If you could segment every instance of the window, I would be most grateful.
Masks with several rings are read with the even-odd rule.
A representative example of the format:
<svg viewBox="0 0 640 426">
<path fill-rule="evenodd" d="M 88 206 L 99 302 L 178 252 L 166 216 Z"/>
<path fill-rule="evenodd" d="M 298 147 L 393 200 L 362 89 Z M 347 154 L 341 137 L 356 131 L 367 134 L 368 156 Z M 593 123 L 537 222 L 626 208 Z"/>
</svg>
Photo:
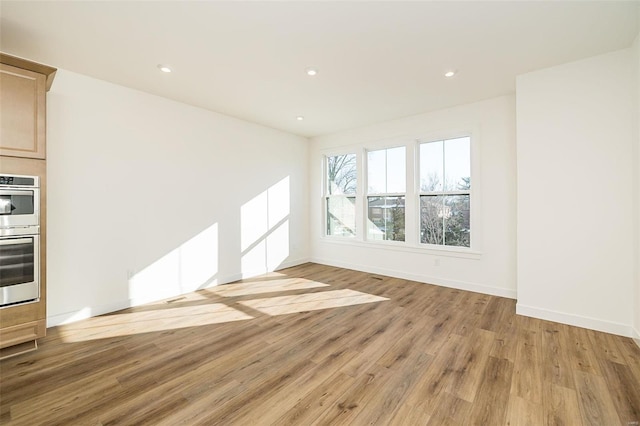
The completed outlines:
<svg viewBox="0 0 640 426">
<path fill-rule="evenodd" d="M 419 144 L 420 180 L 420 242 L 424 244 L 470 247 L 470 205 L 471 189 L 470 156 L 470 137 L 452 139 Z"/>
<path fill-rule="evenodd" d="M 397 147 L 383 150 L 369 151 L 367 157 L 368 182 L 367 201 L 367 238 L 371 240 L 382 240 L 405 241 L 405 210 L 406 170 L 405 147 Z"/>
<path fill-rule="evenodd" d="M 350 237 L 355 236 L 356 230 L 356 215 L 355 202 L 357 183 L 356 154 L 346 154 L 344 155 L 330 156 L 326 157 L 326 173 L 325 190 L 326 212 L 326 235 Z"/>
</svg>

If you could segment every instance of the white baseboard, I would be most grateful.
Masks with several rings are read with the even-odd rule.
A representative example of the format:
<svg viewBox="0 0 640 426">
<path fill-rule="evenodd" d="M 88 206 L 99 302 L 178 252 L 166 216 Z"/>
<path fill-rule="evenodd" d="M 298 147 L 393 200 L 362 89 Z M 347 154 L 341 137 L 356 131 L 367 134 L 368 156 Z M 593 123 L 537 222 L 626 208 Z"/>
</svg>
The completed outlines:
<svg viewBox="0 0 640 426">
<path fill-rule="evenodd" d="M 299 259 L 292 260 L 290 261 L 286 261 L 279 265 L 275 271 L 280 271 L 280 270 L 289 268 L 301 265 L 307 263 L 311 262 L 310 258 L 301 258 Z"/>
<path fill-rule="evenodd" d="M 497 296 L 514 299 L 516 299 L 516 290 L 487 286 L 482 284 L 460 281 L 451 280 L 438 277 L 434 277 L 408 273 L 401 271 L 364 265 L 357 265 L 349 263 L 317 258 L 312 258 L 310 261 L 321 264 L 355 270 L 370 273 L 377 274 L 435 285 Z"/>
<path fill-rule="evenodd" d="M 121 301 L 108 304 L 86 307 L 79 310 L 51 316 L 47 316 L 47 328 L 59 325 L 68 324 L 92 317 L 117 311 L 131 307 L 136 305 L 131 303 L 130 299 L 125 301 Z"/>
<path fill-rule="evenodd" d="M 518 303 L 516 306 L 516 314 L 556 322 L 579 327 L 627 337 L 632 337 L 632 329 L 629 325 L 577 315 L 528 306 Z"/>
<path fill-rule="evenodd" d="M 636 344 L 640 347 L 640 331 L 632 327 L 632 338 Z"/>
<path fill-rule="evenodd" d="M 242 279 L 250 278 L 261 275 L 271 272 L 276 271 L 300 265 L 311 261 L 307 258 L 303 258 L 301 259 L 296 259 L 288 261 L 283 262 L 274 269 L 265 268 L 257 269 L 249 271 L 244 272 L 234 275 L 235 279 L 231 281 L 226 281 L 226 283 Z"/>
<path fill-rule="evenodd" d="M 50 316 L 47 317 L 47 327 L 52 327 L 71 323 L 92 317 L 109 313 L 162 300 L 173 297 L 180 296 L 180 294 L 164 294 L 156 298 L 134 299 L 129 299 L 102 305 L 86 307 L 79 310 Z M 239 273 L 226 276 L 222 278 L 217 278 L 214 283 L 204 285 L 200 289 L 208 288 L 229 283 L 254 276 L 261 275 L 272 271 L 266 270 L 256 271 L 248 274 Z M 309 262 L 309 258 L 303 258 L 286 261 L 282 263 L 277 267 L 276 271 L 303 264 Z"/>
</svg>

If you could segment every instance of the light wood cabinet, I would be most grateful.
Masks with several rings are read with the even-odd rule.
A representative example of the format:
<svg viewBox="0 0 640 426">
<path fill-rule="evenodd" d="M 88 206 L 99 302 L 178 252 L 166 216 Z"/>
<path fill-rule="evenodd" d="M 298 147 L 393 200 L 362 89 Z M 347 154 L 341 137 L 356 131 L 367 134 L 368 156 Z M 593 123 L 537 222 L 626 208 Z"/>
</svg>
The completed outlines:
<svg viewBox="0 0 640 426">
<path fill-rule="evenodd" d="M 40 300 L 34 303 L 6 307 L 0 309 L 0 359 L 38 348 L 35 340 L 46 335 L 46 212 L 46 196 L 45 125 L 45 102 L 46 90 L 50 87 L 56 69 L 0 53 L 0 173 L 40 176 Z"/>
<path fill-rule="evenodd" d="M 53 68 L 0 53 L 0 155 L 41 159 L 45 159 L 46 119 L 46 92 L 49 88 L 56 70 Z"/>
<path fill-rule="evenodd" d="M 47 227 L 46 202 L 46 160 L 0 156 L 0 172 L 11 174 L 18 174 L 40 176 L 40 298 L 37 302 L 0 308 L 0 359 L 36 349 L 37 347 L 36 339 L 44 337 L 46 333 L 46 300 L 47 296 L 46 279 L 46 231 Z"/>
</svg>

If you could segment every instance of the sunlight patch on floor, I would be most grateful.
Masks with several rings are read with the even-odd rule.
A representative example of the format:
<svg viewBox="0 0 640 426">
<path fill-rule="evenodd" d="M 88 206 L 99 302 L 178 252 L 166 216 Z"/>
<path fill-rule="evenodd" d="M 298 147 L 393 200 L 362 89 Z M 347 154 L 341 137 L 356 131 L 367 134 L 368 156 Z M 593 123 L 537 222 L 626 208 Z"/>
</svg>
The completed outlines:
<svg viewBox="0 0 640 426">
<path fill-rule="evenodd" d="M 94 317 L 76 324 L 61 326 L 59 333 L 64 342 L 75 342 L 145 333 L 157 332 L 171 330 L 252 319 L 252 316 L 221 303 L 190 306 L 153 310 L 140 312 L 126 313 Z"/>
<path fill-rule="evenodd" d="M 143 306 L 160 306 L 169 304 L 176 303 L 197 302 L 211 299 L 208 295 L 207 290 L 200 290 L 191 293 L 187 293 L 161 300 L 156 302 L 146 304 Z"/>
<path fill-rule="evenodd" d="M 256 294 L 316 288 L 327 287 L 330 285 L 309 280 L 296 278 L 294 279 L 283 279 L 259 281 L 244 283 L 231 284 L 223 285 L 207 290 L 211 293 L 224 297 L 232 297 Z"/>
<path fill-rule="evenodd" d="M 240 304 L 272 316 L 303 312 L 308 311 L 325 309 L 369 303 L 385 301 L 390 299 L 348 289 L 343 290 L 339 290 L 288 296 L 284 296 L 256 299 L 238 302 Z"/>
</svg>

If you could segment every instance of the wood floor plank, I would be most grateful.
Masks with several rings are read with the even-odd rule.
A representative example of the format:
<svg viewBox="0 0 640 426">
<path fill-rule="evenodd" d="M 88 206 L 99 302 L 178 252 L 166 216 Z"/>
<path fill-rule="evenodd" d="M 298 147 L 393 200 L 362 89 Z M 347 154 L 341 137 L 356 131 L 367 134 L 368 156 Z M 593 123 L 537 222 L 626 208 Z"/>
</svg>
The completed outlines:
<svg viewBox="0 0 640 426">
<path fill-rule="evenodd" d="M 387 391 L 375 393 L 366 404 L 364 409 L 358 414 L 354 420 L 354 424 L 392 424 L 391 419 L 393 419 L 401 408 L 408 394 L 412 392 L 417 385 L 421 373 L 427 370 L 433 360 L 433 356 L 418 352 L 414 352 L 408 357 L 398 360 L 398 358 L 394 364 L 396 371 L 390 371 L 391 376 L 386 385 Z"/>
<path fill-rule="evenodd" d="M 344 393 L 320 416 L 311 425 L 347 425 L 352 424 L 355 417 L 366 410 L 367 402 L 377 394 L 381 392 L 392 377 L 392 373 L 386 368 L 374 365 L 371 369 L 362 374 L 348 390 Z"/>
<path fill-rule="evenodd" d="M 207 415 L 203 419 L 204 424 L 210 424 L 215 422 L 221 424 L 241 424 L 240 419 L 244 416 L 250 414 L 252 405 L 261 405 L 264 401 L 280 391 L 293 381 L 296 376 L 300 374 L 304 374 L 313 368 L 316 365 L 310 361 L 302 360 L 278 370 L 264 374 L 257 383 L 220 406 L 216 407 L 211 407 Z"/>
<path fill-rule="evenodd" d="M 417 416 L 420 419 L 425 418 L 429 419 L 438 409 L 437 399 L 438 395 L 446 389 L 452 379 L 454 372 L 450 365 L 450 361 L 455 357 L 460 347 L 464 345 L 466 341 L 464 337 L 456 335 L 450 335 L 430 364 L 429 368 L 423 371 L 417 378 L 417 384 L 411 393 L 406 397 L 405 402 L 397 411 L 394 419 L 399 419 L 404 417 L 413 418 Z"/>
<path fill-rule="evenodd" d="M 506 411 L 508 406 L 510 385 L 512 380 L 513 368 L 513 364 L 508 360 L 489 357 L 484 373 L 478 395 L 474 402 L 470 415 L 470 424 L 479 425 L 495 425 L 504 424 L 506 420 Z"/>
<path fill-rule="evenodd" d="M 616 343 L 616 336 L 606 333 L 599 333 L 591 331 L 587 331 L 588 337 L 594 350 L 594 354 L 598 360 L 605 360 L 621 364 L 625 364 L 626 362 L 623 353 Z"/>
<path fill-rule="evenodd" d="M 621 424 L 621 420 L 617 413 L 613 402 L 608 391 L 607 386 L 603 378 L 594 374 L 576 370 L 575 375 L 576 387 L 579 406 L 584 424 L 589 425 L 612 425 Z"/>
<path fill-rule="evenodd" d="M 459 348 L 455 357 L 450 360 L 450 368 L 454 370 L 447 388 L 447 392 L 452 395 L 470 402 L 473 402 L 480 386 L 483 375 L 489 356 L 489 351 L 495 339 L 495 333 L 477 328 L 469 335 L 466 346 Z"/>
<path fill-rule="evenodd" d="M 479 322 L 485 320 L 488 315 L 486 311 L 489 305 L 490 297 L 484 294 L 469 292 L 464 292 L 463 295 L 454 306 L 453 310 L 464 312 L 464 320 L 459 321 L 456 327 L 453 331 L 454 333 L 465 336 L 472 333 L 477 329 L 483 327 L 478 327 Z"/>
<path fill-rule="evenodd" d="M 242 385 L 234 381 L 230 381 L 216 387 L 215 392 L 202 393 L 200 398 L 193 399 L 188 409 L 182 410 L 176 410 L 159 419 L 156 424 L 159 426 L 174 426 L 179 425 L 190 426 L 204 423 L 209 415 L 210 408 L 222 405 L 246 390 Z"/>
<path fill-rule="evenodd" d="M 64 386 L 50 392 L 11 406 L 11 419 L 16 422 L 25 421 L 32 424 L 52 423 L 61 421 L 65 414 L 73 412 L 73 416 L 75 420 L 86 412 L 87 405 L 93 405 L 101 395 L 117 393 L 123 391 L 115 378 L 99 377 L 89 377 L 89 378 Z M 73 392 L 74 388 L 80 386 L 85 391 L 79 395 Z M 70 410 L 70 408 L 82 406 L 83 410 Z M 34 413 L 33 407 L 38 407 L 38 411 Z M 90 416 L 96 421 L 95 416 Z"/>
<path fill-rule="evenodd" d="M 633 422 L 640 422 L 640 381 L 636 381 L 629 366 L 609 360 L 601 360 L 600 365 L 604 375 L 605 382 L 609 391 L 617 413 L 623 424 L 633 424 Z"/>
<path fill-rule="evenodd" d="M 282 414 L 274 424 L 281 425 L 303 425 L 310 424 L 318 418 L 342 396 L 346 391 L 352 387 L 355 382 L 354 378 L 345 374 L 338 370 L 331 375 L 327 380 L 318 384 L 314 390 L 306 395 L 292 407 L 289 409 L 285 408 Z"/>
<path fill-rule="evenodd" d="M 375 363 L 390 369 L 399 369 L 404 367 L 404 362 L 413 354 L 416 358 L 422 353 L 414 349 L 424 347 L 428 334 L 419 332 L 429 322 L 423 318 L 412 318 L 408 317 L 401 320 L 403 324 L 398 330 L 399 337 L 395 342 L 388 346 L 386 350 Z"/>
<path fill-rule="evenodd" d="M 566 355 L 568 353 L 567 340 L 562 338 L 561 329 L 557 323 L 552 323 L 545 321 L 540 326 L 542 349 L 542 380 L 570 389 L 574 389 L 574 383 L 573 372 L 570 361 Z"/>
<path fill-rule="evenodd" d="M 632 374 L 636 382 L 640 383 L 640 348 L 632 339 L 628 338 L 622 338 L 616 337 L 615 341 L 624 359 L 625 364 L 629 366 Z"/>
<path fill-rule="evenodd" d="M 424 352 L 433 355 L 438 353 L 444 344 L 449 338 L 453 334 L 453 330 L 457 327 L 462 318 L 460 313 L 446 312 L 440 312 L 440 315 L 430 318 L 432 319 L 426 326 L 424 332 L 427 336 L 427 339 L 424 344 Z"/>
<path fill-rule="evenodd" d="M 366 353 L 367 357 L 357 357 L 342 368 L 342 371 L 354 377 L 361 375 L 375 364 L 386 352 L 388 348 L 389 342 L 394 340 L 403 326 L 403 320 L 408 313 L 400 307 L 399 309 L 380 319 L 366 326 L 366 331 L 350 344 L 351 349 L 361 353 Z"/>
<path fill-rule="evenodd" d="M 538 426 L 543 424 L 543 417 L 542 404 L 535 403 L 515 395 L 511 395 L 509 399 L 509 403 L 507 411 L 507 420 L 506 425 L 511 426 Z"/>
<path fill-rule="evenodd" d="M 489 355 L 495 358 L 506 359 L 513 363 L 515 363 L 518 345 L 518 330 L 515 325 L 513 328 L 502 331 L 496 333 L 496 337 L 491 349 Z"/>
<path fill-rule="evenodd" d="M 322 382 L 326 380 L 331 376 L 332 372 L 337 370 L 348 361 L 357 355 L 357 352 L 343 350 L 334 353 L 327 357 L 319 364 L 314 364 L 310 370 L 296 378 L 284 386 L 280 392 L 274 393 L 271 397 L 263 398 L 261 404 L 254 404 L 255 408 L 247 412 L 236 421 L 241 424 L 275 424 L 282 414 L 283 410 L 293 409 L 302 399 L 316 388 L 318 382 Z"/>
<path fill-rule="evenodd" d="M 457 425 L 467 424 L 469 420 L 471 408 L 473 404 L 469 402 L 443 391 L 437 396 L 436 409 L 430 418 L 428 424 L 429 426 L 450 425 L 452 426 Z"/>
<path fill-rule="evenodd" d="M 7 426 L 62 425 L 313 425 L 476 425 L 533 424 L 574 426 L 632 424 L 640 412 L 640 350 L 630 339 L 516 315 L 514 300 L 349 270 L 309 263 L 288 269 L 50 329 L 39 350 L 0 361 L 0 423 Z"/>
<path fill-rule="evenodd" d="M 568 350 L 569 354 L 569 358 L 572 364 L 572 370 L 579 371 L 596 375 L 602 375 L 594 349 L 588 335 L 588 331 L 580 328 L 567 326 L 562 326 L 566 331 L 570 344 Z"/>
<path fill-rule="evenodd" d="M 56 397 L 61 385 L 83 383 L 85 379 L 99 380 L 105 377 L 111 377 L 117 371 L 121 369 L 125 371 L 132 369 L 139 365 L 141 360 L 158 351 L 154 345 L 148 345 L 137 351 L 127 351 L 120 347 L 116 347 L 70 362 L 65 362 L 64 357 L 60 361 L 60 368 L 44 370 L 40 375 L 37 371 L 23 377 L 18 377 L 5 381 L 3 378 L 0 390 L 2 404 L 8 404 L 15 405 L 26 398 L 30 399 L 39 397 L 48 394 Z M 28 383 L 28 389 L 25 389 L 25 383 Z M 61 372 L 64 372 L 64 376 L 60 377 Z"/>
<path fill-rule="evenodd" d="M 542 387 L 543 368 L 541 364 L 541 360 L 542 356 L 541 349 L 542 340 L 539 332 L 525 329 L 520 331 L 518 335 L 518 346 L 511 387 L 511 394 L 523 398 L 527 401 L 533 403 L 542 403 Z"/>
<path fill-rule="evenodd" d="M 577 394 L 574 390 L 557 385 L 547 381 L 545 384 L 544 397 L 542 407 L 544 426 L 563 426 L 580 425 L 582 423 Z"/>
</svg>

